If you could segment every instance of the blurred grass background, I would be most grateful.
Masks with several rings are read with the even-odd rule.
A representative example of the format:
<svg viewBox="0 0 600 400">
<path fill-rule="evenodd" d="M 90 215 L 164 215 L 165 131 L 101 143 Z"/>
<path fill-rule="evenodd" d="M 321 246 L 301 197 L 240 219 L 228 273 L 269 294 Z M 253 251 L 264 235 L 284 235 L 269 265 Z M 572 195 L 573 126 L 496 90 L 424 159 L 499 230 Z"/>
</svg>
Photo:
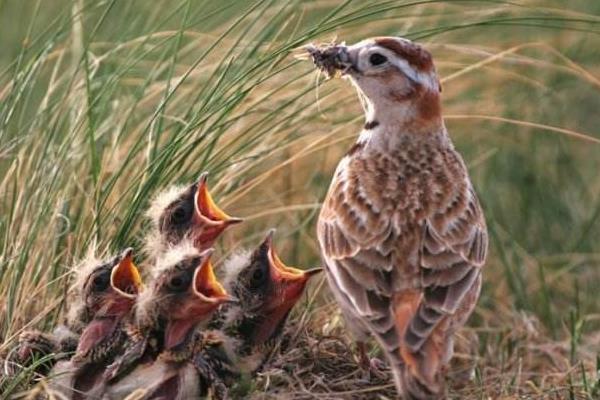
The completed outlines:
<svg viewBox="0 0 600 400">
<path fill-rule="evenodd" d="M 357 1 L 75 0 L 0 0 L 0 299 L 0 354 L 7 351 L 23 329 L 52 327 L 64 311 L 70 264 L 83 255 L 91 242 L 115 250 L 131 245 L 140 247 L 146 224 L 143 214 L 152 195 L 170 183 L 190 182 L 204 170 L 210 170 L 210 184 L 221 206 L 233 215 L 246 217 L 246 224 L 228 232 L 220 243 L 220 257 L 240 246 L 253 246 L 269 227 L 278 227 L 277 244 L 286 263 L 308 267 L 319 263 L 314 223 L 334 167 L 360 129 L 363 115 L 351 86 L 340 80 L 323 82 L 309 63 L 295 59 L 293 50 L 311 41 L 356 41 L 376 35 L 399 35 L 422 42 L 434 55 L 443 84 L 443 101 L 448 129 L 466 161 L 485 210 L 491 237 L 491 248 L 480 305 L 470 323 L 480 340 L 475 353 L 476 378 L 458 398 L 594 398 L 599 395 L 600 309 L 598 305 L 600 271 L 600 2 L 587 0 Z M 299 311 L 300 320 L 323 321 L 318 313 L 336 313 L 324 286 L 308 311 Z M 23 389 L 14 381 L 3 390 L 5 398 Z M 343 336 L 341 324 L 332 330 Z"/>
</svg>

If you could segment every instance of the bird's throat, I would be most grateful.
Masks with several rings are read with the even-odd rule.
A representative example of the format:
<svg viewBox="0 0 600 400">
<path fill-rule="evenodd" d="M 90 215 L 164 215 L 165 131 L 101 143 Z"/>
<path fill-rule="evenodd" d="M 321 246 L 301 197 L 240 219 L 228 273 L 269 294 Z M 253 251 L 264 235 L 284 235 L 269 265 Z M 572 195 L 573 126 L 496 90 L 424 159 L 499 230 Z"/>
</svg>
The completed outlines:
<svg viewBox="0 0 600 400">
<path fill-rule="evenodd" d="M 192 320 L 184 319 L 179 319 L 175 320 L 170 320 L 167 324 L 165 331 L 164 345 L 166 349 L 171 350 L 175 350 L 180 347 L 186 342 L 193 330 L 193 328 L 196 324 L 196 322 Z"/>
</svg>

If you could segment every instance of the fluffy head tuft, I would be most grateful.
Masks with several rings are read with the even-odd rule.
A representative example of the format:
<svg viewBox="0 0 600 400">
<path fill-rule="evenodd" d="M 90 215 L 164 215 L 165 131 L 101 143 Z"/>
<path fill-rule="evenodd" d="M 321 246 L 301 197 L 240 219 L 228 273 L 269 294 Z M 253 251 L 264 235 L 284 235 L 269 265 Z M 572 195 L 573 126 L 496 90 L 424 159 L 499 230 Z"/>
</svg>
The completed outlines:
<svg viewBox="0 0 600 400">
<path fill-rule="evenodd" d="M 87 250 L 83 258 L 73 266 L 71 268 L 71 272 L 73 276 L 72 290 L 77 290 L 81 291 L 87 279 L 94 270 L 104 263 L 110 258 L 105 251 L 99 251 L 96 243 L 93 243 Z"/>
<path fill-rule="evenodd" d="M 147 217 L 151 220 L 154 228 L 158 228 L 158 222 L 162 213 L 167 207 L 181 196 L 187 189 L 187 187 L 183 185 L 174 185 L 158 193 L 152 200 L 149 208 L 146 213 Z"/>
<path fill-rule="evenodd" d="M 164 239 L 161 234 L 157 226 L 152 226 L 147 234 L 144 239 L 143 244 L 143 252 L 148 258 L 151 262 L 156 261 L 165 251 L 168 247 L 168 243 Z"/>
<path fill-rule="evenodd" d="M 251 260 L 252 252 L 248 250 L 244 249 L 245 250 L 240 250 L 231 255 L 224 263 L 221 269 L 223 271 L 222 284 L 225 289 L 228 293 L 232 293 L 233 289 L 232 285 L 238 278 L 239 274 L 241 270 L 249 265 Z"/>
<path fill-rule="evenodd" d="M 152 269 L 152 278 L 155 279 L 174 266 L 185 259 L 198 256 L 200 253 L 196 248 L 192 240 L 188 239 L 185 239 L 177 245 L 170 245 L 167 249 L 157 260 L 154 267 Z"/>
<path fill-rule="evenodd" d="M 108 255 L 106 251 L 100 251 L 96 242 L 93 242 L 88 248 L 84 257 L 70 268 L 73 280 L 69 290 L 69 301 L 67 313 L 67 323 L 69 326 L 76 327 L 85 322 L 84 317 L 85 305 L 83 297 L 83 292 L 84 286 L 89 276 L 100 266 L 113 257 Z"/>
<path fill-rule="evenodd" d="M 137 325 L 143 329 L 146 329 L 155 325 L 159 312 L 155 305 L 158 299 L 156 299 L 156 295 L 151 288 L 147 288 L 138 295 L 137 300 L 134 306 L 134 313 Z"/>
</svg>

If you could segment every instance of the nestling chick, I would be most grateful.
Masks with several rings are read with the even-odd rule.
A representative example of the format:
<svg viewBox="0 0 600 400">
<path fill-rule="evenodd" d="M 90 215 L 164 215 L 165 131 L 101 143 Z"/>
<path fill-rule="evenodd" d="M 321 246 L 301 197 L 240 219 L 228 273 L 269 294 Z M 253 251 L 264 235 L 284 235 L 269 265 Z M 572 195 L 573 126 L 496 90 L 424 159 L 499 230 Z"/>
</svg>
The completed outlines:
<svg viewBox="0 0 600 400">
<path fill-rule="evenodd" d="M 80 392 L 84 392 L 91 387 L 98 376 L 98 371 L 120 351 L 126 336 L 126 326 L 130 321 L 131 311 L 138 295 L 142 289 L 142 283 L 139 272 L 132 261 L 133 251 L 129 248 L 106 263 L 88 263 L 78 270 L 75 285 L 75 297 L 68 316 L 69 326 L 82 333 L 78 339 L 75 354 L 69 361 L 59 362 L 51 372 L 51 376 L 57 376 L 51 383 L 53 388 L 67 397 L 78 398 Z"/>
<path fill-rule="evenodd" d="M 137 324 L 143 329 L 159 329 L 163 334 L 163 346 L 165 350 L 173 351 L 181 347 L 190 339 L 195 327 L 200 323 L 209 319 L 213 312 L 222 304 L 232 300 L 220 283 L 216 279 L 210 259 L 213 249 L 208 249 L 200 253 L 189 240 L 170 250 L 157 262 L 156 266 L 152 271 L 153 277 L 148 290 L 141 296 L 136 313 Z"/>
<path fill-rule="evenodd" d="M 103 265 L 117 262 L 113 259 L 99 260 L 95 254 L 95 248 L 92 246 L 83 260 L 72 268 L 74 272 L 74 283 L 69 293 L 68 302 L 69 306 L 66 321 L 55 328 L 52 333 L 33 330 L 23 332 L 19 337 L 19 342 L 15 352 L 17 363 L 23 366 L 29 366 L 33 360 L 53 354 L 64 353 L 61 357 L 76 350 L 79 338 L 83 330 L 91 320 L 89 315 L 85 313 L 85 291 L 84 284 L 95 271 L 100 269 Z M 51 368 L 57 358 L 52 358 L 43 366 Z M 43 371 L 36 371 L 44 375 Z"/>
<path fill-rule="evenodd" d="M 361 342 L 374 336 L 388 359 L 399 394 L 406 399 L 440 399 L 445 397 L 445 374 L 453 349 L 453 335 L 467 320 L 476 305 L 482 283 L 482 268 L 486 260 L 488 237 L 485 219 L 463 159 L 453 146 L 442 117 L 440 96 L 441 88 L 431 55 L 426 49 L 406 39 L 393 37 L 375 37 L 350 46 L 344 44 L 321 47 L 309 46 L 307 50 L 317 67 L 332 77 L 338 72 L 352 82 L 364 107 L 366 122 L 356 142 L 339 163 L 318 219 L 318 236 L 329 284 L 351 329 Z"/>
<path fill-rule="evenodd" d="M 137 343 L 133 340 L 121 359 L 112 366 L 110 373 L 106 375 L 107 382 L 94 390 L 94 394 L 102 393 L 106 399 L 122 399 L 138 388 L 145 388 L 148 398 L 157 398 L 168 393 L 169 399 L 181 399 L 198 397 L 214 379 L 202 357 L 198 357 L 204 338 L 195 330 L 213 314 L 221 304 L 233 301 L 215 277 L 210 259 L 213 249 L 208 249 L 200 253 L 188 239 L 172 248 L 158 260 L 152 272 L 153 277 L 148 289 L 141 297 L 136 310 L 137 329 L 144 334 Z M 124 376 L 122 373 L 130 367 L 134 367 L 132 372 Z M 148 347 L 149 341 L 156 341 L 154 348 Z"/>
<path fill-rule="evenodd" d="M 284 325 L 291 310 L 303 293 L 309 279 L 317 274 L 321 269 L 302 270 L 285 265 L 278 256 L 273 247 L 273 237 L 274 231 L 270 231 L 263 243 L 253 252 L 239 253 L 227 261 L 223 268 L 225 274 L 224 285 L 231 294 L 239 299 L 238 303 L 228 304 L 222 308 L 209 325 L 212 334 L 224 343 L 206 349 L 208 362 L 216 362 L 214 368 L 230 385 L 237 375 L 254 373 L 260 368 L 280 339 Z"/>
<path fill-rule="evenodd" d="M 176 245 L 186 238 L 190 239 L 200 251 L 210 248 L 221 233 L 229 226 L 242 222 L 242 219 L 229 216 L 217 206 L 208 190 L 207 183 L 208 173 L 203 172 L 197 182 L 187 187 L 174 186 L 162 192 L 154 198 L 148 211 L 148 215 L 152 223 L 151 230 L 146 239 L 146 251 L 156 259 L 171 246 Z"/>
</svg>

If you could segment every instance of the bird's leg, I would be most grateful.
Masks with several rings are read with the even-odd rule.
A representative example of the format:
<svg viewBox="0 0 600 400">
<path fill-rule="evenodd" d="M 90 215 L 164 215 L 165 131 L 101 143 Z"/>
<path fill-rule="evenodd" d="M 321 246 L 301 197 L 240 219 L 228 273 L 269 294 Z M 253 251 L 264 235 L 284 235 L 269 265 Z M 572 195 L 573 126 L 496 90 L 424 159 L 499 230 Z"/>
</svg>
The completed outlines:
<svg viewBox="0 0 600 400">
<path fill-rule="evenodd" d="M 36 360 L 44 359 L 45 361 L 36 365 L 33 371 L 36 374 L 45 376 L 57 361 L 68 356 L 74 352 L 77 346 L 78 336 L 67 327 L 63 325 L 59 325 L 52 333 L 43 332 L 36 330 L 30 330 L 22 332 L 19 337 L 17 345 L 13 348 L 7 360 L 12 367 L 10 373 L 16 373 L 18 369 L 31 367 Z"/>
<path fill-rule="evenodd" d="M 380 359 L 376 357 L 371 358 L 368 353 L 368 347 L 366 342 L 361 341 L 357 341 L 356 344 L 359 364 L 361 368 L 365 373 L 365 379 L 370 380 L 373 374 L 377 376 L 383 376 L 383 371 L 388 368 L 386 363 Z"/>
<path fill-rule="evenodd" d="M 356 344 L 358 355 L 359 360 L 359 364 L 362 368 L 366 370 L 370 369 L 370 361 L 366 342 L 358 341 L 357 340 Z"/>
</svg>

